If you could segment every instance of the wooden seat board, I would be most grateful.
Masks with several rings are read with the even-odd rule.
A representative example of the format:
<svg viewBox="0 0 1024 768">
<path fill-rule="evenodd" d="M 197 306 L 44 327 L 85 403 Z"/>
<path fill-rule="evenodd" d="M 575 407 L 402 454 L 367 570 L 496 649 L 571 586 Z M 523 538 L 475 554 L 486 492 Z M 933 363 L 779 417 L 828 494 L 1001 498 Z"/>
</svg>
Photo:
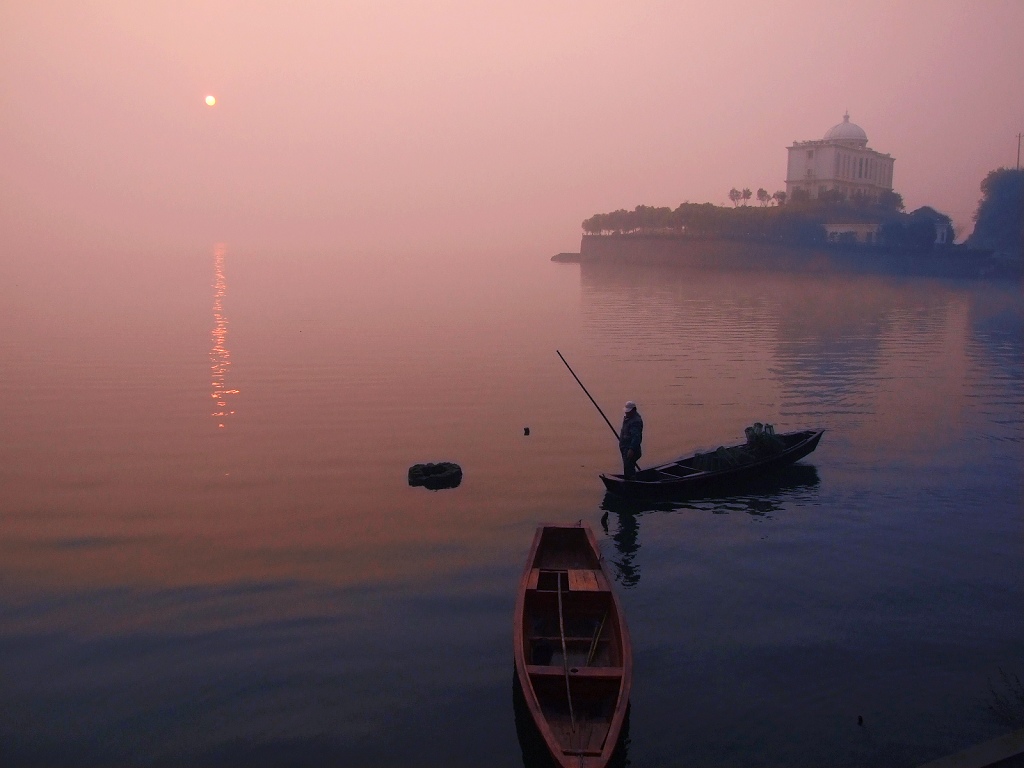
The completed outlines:
<svg viewBox="0 0 1024 768">
<path fill-rule="evenodd" d="M 531 571 L 527 585 L 526 589 L 532 590 L 536 590 L 538 586 L 539 579 L 540 573 L 540 569 L 535 568 Z"/>
<path fill-rule="evenodd" d="M 591 570 L 585 570 L 573 569 L 568 571 L 569 591 L 599 591 L 600 589 L 596 573 Z"/>
</svg>

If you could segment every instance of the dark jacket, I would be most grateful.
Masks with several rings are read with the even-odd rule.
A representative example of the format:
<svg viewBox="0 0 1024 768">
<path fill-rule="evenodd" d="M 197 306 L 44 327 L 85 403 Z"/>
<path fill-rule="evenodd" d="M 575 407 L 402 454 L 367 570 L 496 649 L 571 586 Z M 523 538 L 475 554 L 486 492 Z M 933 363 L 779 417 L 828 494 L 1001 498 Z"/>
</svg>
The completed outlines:
<svg viewBox="0 0 1024 768">
<path fill-rule="evenodd" d="M 631 448 L 638 457 L 640 454 L 643 429 L 643 422 L 637 410 L 634 409 L 624 416 L 619 441 L 620 451 L 624 452 Z"/>
</svg>

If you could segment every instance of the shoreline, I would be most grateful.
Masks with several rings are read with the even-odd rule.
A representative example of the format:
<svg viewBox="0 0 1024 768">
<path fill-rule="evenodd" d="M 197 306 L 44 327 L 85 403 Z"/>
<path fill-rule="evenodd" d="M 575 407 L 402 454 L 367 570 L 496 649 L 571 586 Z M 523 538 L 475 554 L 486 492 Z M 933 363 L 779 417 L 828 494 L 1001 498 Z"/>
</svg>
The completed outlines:
<svg viewBox="0 0 1024 768">
<path fill-rule="evenodd" d="M 797 245 L 738 239 L 704 238 L 674 234 L 621 234 L 617 235 L 582 235 L 580 253 L 559 253 L 550 260 L 561 263 L 613 262 L 639 264 L 677 265 L 753 270 L 878 272 L 910 276 L 1003 279 L 1019 279 L 1023 273 L 1021 260 L 987 251 L 970 249 L 960 245 L 941 247 L 929 253 L 898 251 L 876 246 L 849 244 Z"/>
</svg>

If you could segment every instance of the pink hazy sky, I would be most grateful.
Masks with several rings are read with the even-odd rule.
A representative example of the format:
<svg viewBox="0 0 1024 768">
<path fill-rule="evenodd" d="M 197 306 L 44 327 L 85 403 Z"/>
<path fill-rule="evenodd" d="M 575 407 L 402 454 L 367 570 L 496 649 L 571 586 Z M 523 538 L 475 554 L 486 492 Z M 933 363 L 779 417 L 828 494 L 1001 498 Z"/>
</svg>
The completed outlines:
<svg viewBox="0 0 1024 768">
<path fill-rule="evenodd" d="M 227 242 L 240 246 L 349 248 L 367 251 L 507 250 L 542 256 L 579 248 L 580 221 L 594 213 L 644 204 L 675 207 L 683 201 L 727 204 L 730 187 L 784 189 L 787 145 L 820 137 L 848 111 L 875 149 L 896 157 L 894 185 L 910 209 L 928 204 L 952 216 L 962 238 L 970 232 L 981 180 L 993 168 L 1016 165 L 1018 133 L 1024 130 L 1024 4 L 1018 0 L 805 2 L 796 0 L 709 2 L 396 2 L 181 0 L 170 2 L 0 2 L 0 228 L 9 247 L 122 245 L 155 247 Z"/>
</svg>

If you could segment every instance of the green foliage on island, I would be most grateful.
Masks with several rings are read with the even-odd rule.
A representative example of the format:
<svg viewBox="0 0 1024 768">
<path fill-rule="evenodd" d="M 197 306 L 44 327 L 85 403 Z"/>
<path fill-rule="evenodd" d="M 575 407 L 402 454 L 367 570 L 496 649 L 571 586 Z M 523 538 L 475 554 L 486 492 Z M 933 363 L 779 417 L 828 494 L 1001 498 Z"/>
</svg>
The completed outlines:
<svg viewBox="0 0 1024 768">
<path fill-rule="evenodd" d="M 981 183 L 982 198 L 974 215 L 975 229 L 966 242 L 969 247 L 990 250 L 1021 258 L 1024 235 L 1024 170 L 1018 169 L 1000 168 L 990 172 Z"/>
<path fill-rule="evenodd" d="M 805 207 L 794 205 L 777 208 L 749 207 L 728 208 L 708 203 L 699 204 L 684 203 L 675 209 L 640 205 L 632 211 L 620 210 L 593 216 L 582 223 L 583 229 L 586 234 L 685 234 L 692 237 L 753 239 L 771 241 L 825 242 L 826 232 L 819 217 Z"/>
<path fill-rule="evenodd" d="M 759 206 L 737 205 L 738 201 L 750 199 L 749 190 L 734 190 L 730 194 L 734 207 L 718 206 L 711 203 L 698 204 L 686 202 L 675 208 L 640 205 L 631 211 L 622 209 L 608 213 L 596 214 L 582 222 L 583 233 L 593 235 L 624 235 L 635 234 L 677 236 L 713 239 L 733 239 L 801 245 L 817 245 L 837 241 L 828 237 L 829 225 L 868 225 L 878 232 L 876 244 L 910 251 L 929 251 L 938 242 L 952 243 L 953 233 L 951 218 L 929 207 L 920 208 L 909 214 L 902 212 L 904 205 L 899 193 L 887 192 L 877 202 L 862 198 L 848 199 L 839 192 L 827 192 L 812 200 L 805 194 L 795 194 L 788 202 L 784 193 L 768 194 L 766 190 L 758 189 Z M 847 242 L 840 236 L 837 242 Z"/>
</svg>

